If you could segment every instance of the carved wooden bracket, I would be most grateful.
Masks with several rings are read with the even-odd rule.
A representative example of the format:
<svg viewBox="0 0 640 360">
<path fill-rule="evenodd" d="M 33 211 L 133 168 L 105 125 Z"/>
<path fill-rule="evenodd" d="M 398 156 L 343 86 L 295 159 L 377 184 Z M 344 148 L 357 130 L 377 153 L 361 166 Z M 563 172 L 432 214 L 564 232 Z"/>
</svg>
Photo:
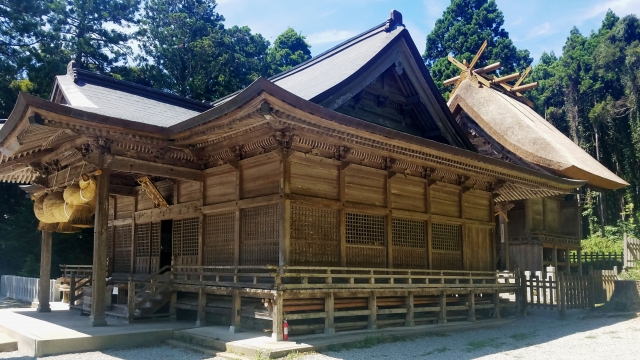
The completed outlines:
<svg viewBox="0 0 640 360">
<path fill-rule="evenodd" d="M 152 200 L 157 208 L 165 208 L 170 207 L 164 198 L 159 192 L 155 185 L 152 183 L 148 177 L 145 176 L 140 178 L 136 179 L 137 181 L 142 187 L 145 192 Z"/>
</svg>

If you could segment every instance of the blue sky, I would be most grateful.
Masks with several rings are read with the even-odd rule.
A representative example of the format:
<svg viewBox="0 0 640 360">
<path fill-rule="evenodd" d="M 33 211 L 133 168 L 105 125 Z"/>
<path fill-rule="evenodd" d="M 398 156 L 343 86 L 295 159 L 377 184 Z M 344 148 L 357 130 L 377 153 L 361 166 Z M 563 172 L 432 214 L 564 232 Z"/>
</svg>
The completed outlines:
<svg viewBox="0 0 640 360">
<path fill-rule="evenodd" d="M 449 0 L 253 0 L 218 0 L 218 12 L 226 18 L 225 26 L 244 25 L 251 27 L 252 31 L 260 33 L 271 42 L 289 26 L 306 36 L 311 46 L 312 55 L 316 55 L 350 37 L 381 23 L 387 19 L 390 10 L 394 8 L 402 13 L 405 24 L 421 53 L 424 51 L 426 35 L 431 31 L 436 21 L 450 2 Z M 508 31 L 517 48 L 529 49 L 536 63 L 543 51 L 555 51 L 558 56 L 571 28 L 576 25 L 583 34 L 588 34 L 599 27 L 607 9 L 611 8 L 617 15 L 640 14 L 640 0 L 497 0 L 498 7 L 503 12 L 505 20 L 504 28 Z"/>
</svg>

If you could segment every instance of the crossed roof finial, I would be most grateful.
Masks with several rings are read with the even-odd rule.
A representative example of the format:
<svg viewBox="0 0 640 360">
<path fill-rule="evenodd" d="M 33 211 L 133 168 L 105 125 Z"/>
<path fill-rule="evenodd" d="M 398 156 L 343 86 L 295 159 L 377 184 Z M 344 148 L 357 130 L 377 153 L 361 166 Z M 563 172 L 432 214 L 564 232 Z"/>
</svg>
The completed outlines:
<svg viewBox="0 0 640 360">
<path fill-rule="evenodd" d="M 492 85 L 495 87 L 499 86 L 502 90 L 514 95 L 529 106 L 534 105 L 520 93 L 535 88 L 538 86 L 537 82 L 521 85 L 521 84 L 531 71 L 531 65 L 521 74 L 518 72 L 501 77 L 496 77 L 493 75 L 485 75 L 488 73 L 499 69 L 501 66 L 500 62 L 493 63 L 484 67 L 476 69 L 474 68 L 487 46 L 487 41 L 485 40 L 469 65 L 465 60 L 461 63 L 452 56 L 448 54 L 448 60 L 462 71 L 459 75 L 444 81 L 444 86 L 449 86 L 455 84 L 454 89 L 451 91 L 450 96 L 454 94 L 461 82 L 466 79 L 469 79 L 480 85 L 491 87 Z M 516 83 L 513 85 L 508 84 L 508 82 L 517 79 Z"/>
</svg>

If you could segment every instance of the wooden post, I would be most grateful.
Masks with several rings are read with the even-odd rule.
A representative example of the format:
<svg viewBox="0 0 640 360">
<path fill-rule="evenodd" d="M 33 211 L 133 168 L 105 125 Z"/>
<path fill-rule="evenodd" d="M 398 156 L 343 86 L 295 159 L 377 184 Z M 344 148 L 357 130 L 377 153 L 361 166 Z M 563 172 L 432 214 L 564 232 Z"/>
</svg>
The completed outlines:
<svg viewBox="0 0 640 360">
<path fill-rule="evenodd" d="M 40 271 L 39 284 L 38 305 L 37 312 L 43 313 L 46 312 L 51 312 L 49 300 L 50 300 L 50 283 L 51 263 L 52 241 L 52 233 L 48 231 L 43 231 L 42 230 Z"/>
<path fill-rule="evenodd" d="M 446 293 L 445 291 L 441 291 L 439 299 L 440 311 L 438 320 L 439 324 L 446 324 L 447 322 L 446 309 Z"/>
<path fill-rule="evenodd" d="M 558 271 L 558 258 L 557 254 L 558 250 L 557 245 L 554 244 L 552 254 L 552 261 L 554 269 L 554 271 L 557 275 Z"/>
<path fill-rule="evenodd" d="M 328 292 L 325 297 L 325 311 L 326 315 L 325 320 L 324 333 L 327 335 L 331 335 L 335 334 L 334 321 L 334 300 L 335 300 L 333 292 Z"/>
<path fill-rule="evenodd" d="M 169 307 L 169 319 L 172 323 L 173 322 L 177 321 L 176 311 L 177 297 L 177 291 L 172 291 Z"/>
<path fill-rule="evenodd" d="M 240 314 L 241 304 L 241 297 L 237 290 L 234 290 L 232 297 L 232 304 L 231 325 L 229 331 L 231 333 L 236 333 L 240 332 L 241 328 L 241 318 Z"/>
<path fill-rule="evenodd" d="M 375 292 L 371 292 L 371 293 L 368 299 L 368 308 L 370 311 L 368 318 L 368 324 L 367 329 L 372 330 L 378 329 L 377 328 L 377 301 Z"/>
<path fill-rule="evenodd" d="M 130 275 L 128 283 L 127 294 L 127 318 L 130 323 L 134 319 L 135 313 L 136 291 L 136 287 L 133 275 Z"/>
<path fill-rule="evenodd" d="M 347 256 L 346 233 L 346 211 L 344 205 L 346 198 L 346 170 L 350 163 L 345 163 L 343 162 L 339 169 L 339 199 L 340 203 L 339 214 L 339 231 L 340 257 L 340 266 L 345 267 L 347 266 Z"/>
<path fill-rule="evenodd" d="M 578 272 L 579 275 L 581 275 L 583 274 L 582 263 L 582 252 L 581 248 L 578 248 L 577 251 Z"/>
<path fill-rule="evenodd" d="M 283 341 L 283 323 L 284 319 L 283 314 L 283 301 L 282 292 L 277 292 L 272 302 L 272 317 L 273 321 L 272 328 L 272 339 L 275 341 Z"/>
<path fill-rule="evenodd" d="M 279 265 L 282 266 L 290 265 L 290 250 L 291 246 L 290 244 L 291 202 L 290 200 L 285 200 L 281 202 L 282 210 L 280 220 L 281 218 L 280 227 L 280 246 Z"/>
<path fill-rule="evenodd" d="M 414 294 L 411 292 L 409 292 L 405 299 L 407 311 L 406 315 L 405 326 L 411 327 L 415 326 L 414 315 Z"/>
<path fill-rule="evenodd" d="M 69 301 L 69 305 L 71 306 L 75 305 L 76 297 L 76 290 L 75 292 L 76 284 L 76 280 L 75 273 L 72 272 L 70 276 L 70 282 Z"/>
<path fill-rule="evenodd" d="M 198 327 L 205 326 L 206 324 L 206 306 L 207 296 L 205 292 L 203 287 L 198 288 L 198 296 L 197 315 L 196 326 Z"/>
<path fill-rule="evenodd" d="M 566 251 L 565 256 L 565 261 L 566 267 L 565 272 L 566 270 L 567 275 L 571 275 L 571 265 L 569 256 L 570 252 L 570 248 L 568 246 L 565 251 Z"/>
<path fill-rule="evenodd" d="M 106 270 L 106 249 L 108 241 L 109 196 L 110 168 L 106 166 L 106 153 L 100 154 L 100 167 L 102 174 L 97 179 L 96 209 L 94 229 L 94 248 L 92 272 L 93 276 L 92 299 L 90 322 L 94 327 L 107 325 L 105 314 Z"/>
<path fill-rule="evenodd" d="M 494 297 L 494 307 L 493 318 L 496 319 L 500 319 L 501 317 L 500 311 L 501 306 L 500 301 L 500 294 L 498 290 L 495 290 L 493 297 Z"/>
<path fill-rule="evenodd" d="M 468 296 L 468 300 L 469 306 L 467 320 L 473 322 L 477 321 L 476 320 L 475 315 L 475 290 L 471 289 Z"/>
<path fill-rule="evenodd" d="M 565 283 L 563 274 L 558 272 L 557 274 L 558 299 L 558 305 L 560 318 L 563 319 L 566 317 L 566 300 L 567 302 Z"/>
<path fill-rule="evenodd" d="M 519 304 L 520 308 L 519 311 L 520 315 L 525 315 L 526 313 L 527 301 L 527 282 L 526 275 L 524 271 L 520 271 L 519 273 L 520 283 L 520 300 Z"/>
<path fill-rule="evenodd" d="M 385 200 L 386 206 L 388 211 L 385 217 L 386 225 L 386 252 L 387 258 L 386 260 L 387 264 L 386 268 L 393 268 L 393 247 L 392 230 L 393 218 L 391 213 L 392 207 L 392 192 L 391 179 L 396 174 L 388 171 L 385 180 L 386 189 Z"/>
</svg>

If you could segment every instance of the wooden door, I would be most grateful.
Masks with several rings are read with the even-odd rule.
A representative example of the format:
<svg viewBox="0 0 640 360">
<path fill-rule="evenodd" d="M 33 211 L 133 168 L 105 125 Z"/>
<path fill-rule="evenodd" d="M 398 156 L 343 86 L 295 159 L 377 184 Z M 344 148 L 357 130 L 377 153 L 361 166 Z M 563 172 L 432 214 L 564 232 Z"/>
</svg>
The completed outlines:
<svg viewBox="0 0 640 360">
<path fill-rule="evenodd" d="M 153 273 L 159 270 L 160 254 L 160 223 L 146 223 L 142 224 L 136 224 L 136 252 L 135 273 L 144 274 L 148 274 Z"/>
<path fill-rule="evenodd" d="M 131 273 L 132 240 L 133 236 L 132 231 L 132 224 L 124 225 L 115 226 L 115 238 L 114 261 L 114 273 Z"/>
<path fill-rule="evenodd" d="M 199 233 L 200 217 L 195 217 L 193 218 L 189 218 L 177 220 L 173 220 L 173 227 L 172 231 L 173 237 L 172 246 L 173 250 L 173 254 L 176 260 L 175 265 L 198 265 L 199 250 Z"/>
</svg>

